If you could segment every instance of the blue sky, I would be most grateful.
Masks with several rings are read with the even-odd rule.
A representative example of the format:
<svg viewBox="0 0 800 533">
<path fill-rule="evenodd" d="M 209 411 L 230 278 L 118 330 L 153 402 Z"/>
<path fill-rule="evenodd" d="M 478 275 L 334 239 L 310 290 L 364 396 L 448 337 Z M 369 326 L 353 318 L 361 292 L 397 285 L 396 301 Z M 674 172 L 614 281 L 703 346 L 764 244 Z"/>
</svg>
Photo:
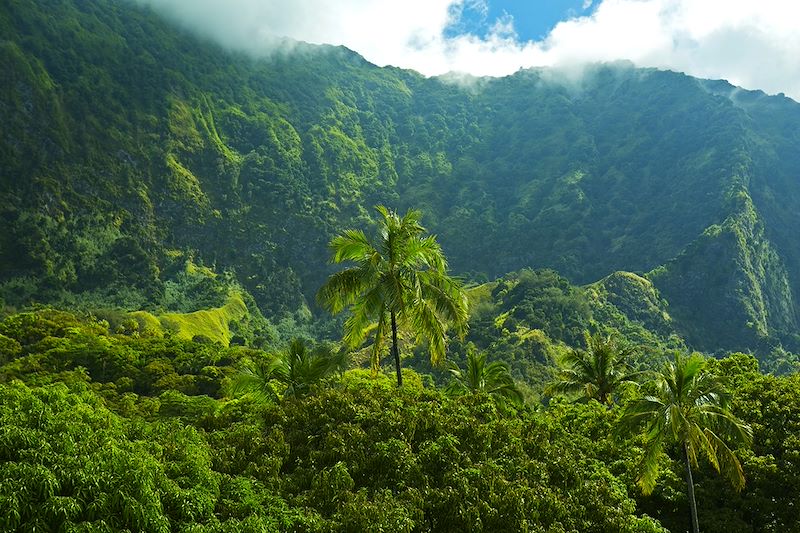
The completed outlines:
<svg viewBox="0 0 800 533">
<path fill-rule="evenodd" d="M 461 24 L 445 28 L 445 34 L 452 36 L 463 33 L 469 33 L 485 38 L 490 32 L 495 22 L 508 16 L 512 17 L 515 31 L 521 41 L 541 41 L 548 35 L 558 22 L 579 16 L 588 15 L 593 11 L 593 3 L 586 0 L 490 0 L 486 2 L 476 2 L 468 3 L 463 7 Z"/>
</svg>

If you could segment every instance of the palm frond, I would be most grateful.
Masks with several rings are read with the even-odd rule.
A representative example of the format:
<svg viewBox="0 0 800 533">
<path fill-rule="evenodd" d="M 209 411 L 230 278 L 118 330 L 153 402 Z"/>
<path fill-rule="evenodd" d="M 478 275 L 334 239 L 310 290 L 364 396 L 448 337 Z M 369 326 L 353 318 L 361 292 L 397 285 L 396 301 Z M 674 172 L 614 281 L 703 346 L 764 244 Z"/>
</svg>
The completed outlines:
<svg viewBox="0 0 800 533">
<path fill-rule="evenodd" d="M 351 315 L 345 320 L 343 341 L 347 346 L 354 349 L 361 345 L 365 340 L 368 328 L 382 317 L 386 312 L 384 300 L 382 296 L 383 290 L 382 286 L 376 286 L 351 305 Z"/>
<path fill-rule="evenodd" d="M 330 262 L 339 263 L 346 261 L 360 262 L 369 261 L 377 252 L 362 230 L 348 229 L 332 239 L 329 246 L 333 254 Z"/>
<path fill-rule="evenodd" d="M 716 458 L 715 462 L 717 471 L 727 477 L 735 489 L 739 491 L 744 487 L 745 483 L 744 473 L 740 462 L 734 453 L 720 437 L 709 429 L 705 429 L 705 434 L 710 447 L 710 455 Z"/>
<path fill-rule="evenodd" d="M 484 382 L 486 391 L 488 394 L 497 396 L 505 399 L 516 405 L 521 405 L 524 399 L 522 393 L 518 388 L 512 376 L 506 363 L 496 361 L 486 365 Z"/>
<path fill-rule="evenodd" d="M 665 408 L 665 404 L 658 398 L 651 396 L 647 396 L 638 400 L 628 403 L 624 408 L 618 422 L 618 427 L 620 431 L 637 431 L 646 423 L 656 418 Z"/>
<path fill-rule="evenodd" d="M 452 325 L 459 335 L 463 335 L 468 327 L 469 311 L 469 303 L 462 285 L 458 280 L 439 273 L 426 272 L 419 275 L 420 283 L 419 282 L 420 297 L 431 302 L 437 314 Z"/>
<path fill-rule="evenodd" d="M 424 238 L 412 237 L 403 242 L 402 267 L 418 269 L 420 267 L 425 267 L 431 271 L 438 273 L 444 273 L 447 268 L 447 263 L 445 259 L 440 246 L 433 235 Z"/>
<path fill-rule="evenodd" d="M 375 271 L 366 263 L 337 272 L 331 275 L 323 286 L 317 291 L 317 302 L 325 309 L 335 314 L 352 304 L 367 290 L 374 284 Z"/>
<path fill-rule="evenodd" d="M 488 374 L 488 368 L 486 362 L 487 356 L 486 352 L 479 351 L 473 347 L 467 351 L 467 364 L 466 379 L 465 383 L 469 389 L 475 391 L 484 390 L 491 378 Z"/>
<path fill-rule="evenodd" d="M 245 360 L 239 371 L 233 378 L 227 393 L 233 397 L 249 395 L 260 401 L 277 400 L 279 397 L 273 384 L 273 380 L 280 381 L 286 381 L 290 373 L 288 366 L 282 358 L 274 356 L 264 360 Z"/>
<path fill-rule="evenodd" d="M 460 396 L 465 394 L 470 391 L 460 379 L 453 379 L 444 387 L 444 393 L 449 396 Z"/>
<path fill-rule="evenodd" d="M 571 395 L 583 390 L 584 386 L 584 382 L 576 372 L 569 370 L 560 371 L 559 380 L 551 382 L 545 387 L 545 394 L 552 396 L 559 394 L 566 395 Z"/>
<path fill-rule="evenodd" d="M 645 451 L 639 468 L 640 472 L 638 483 L 644 495 L 648 495 L 652 493 L 655 487 L 660 472 L 659 463 L 663 448 L 663 440 L 660 438 L 655 438 L 646 442 Z"/>
</svg>

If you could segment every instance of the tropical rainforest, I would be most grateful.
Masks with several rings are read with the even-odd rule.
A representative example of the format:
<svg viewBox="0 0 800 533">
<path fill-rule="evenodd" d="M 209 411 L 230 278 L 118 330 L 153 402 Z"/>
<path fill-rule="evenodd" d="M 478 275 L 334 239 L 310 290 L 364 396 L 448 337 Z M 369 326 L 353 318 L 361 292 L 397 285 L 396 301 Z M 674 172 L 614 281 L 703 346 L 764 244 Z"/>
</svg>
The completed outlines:
<svg viewBox="0 0 800 533">
<path fill-rule="evenodd" d="M 429 77 L 393 67 L 378 68 L 346 48 L 289 42 L 260 58 L 226 50 L 129 0 L 4 0 L 0 6 L 0 502 L 0 531 L 96 532 L 307 531 L 800 532 L 800 333 L 800 104 L 785 97 L 624 63 L 589 65 L 580 70 L 528 69 L 503 78 Z"/>
</svg>

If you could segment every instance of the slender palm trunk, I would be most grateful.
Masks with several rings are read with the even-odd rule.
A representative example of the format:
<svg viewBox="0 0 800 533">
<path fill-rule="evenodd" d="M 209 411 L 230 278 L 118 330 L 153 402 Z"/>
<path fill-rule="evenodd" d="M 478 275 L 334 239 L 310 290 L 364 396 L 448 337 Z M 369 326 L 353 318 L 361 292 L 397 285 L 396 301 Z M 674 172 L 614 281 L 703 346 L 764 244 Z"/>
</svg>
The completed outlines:
<svg viewBox="0 0 800 533">
<path fill-rule="evenodd" d="M 699 533 L 699 526 L 697 514 L 697 510 L 691 466 L 689 456 L 688 443 L 684 442 L 683 446 L 686 464 L 686 479 L 688 491 L 688 497 L 689 501 L 692 526 L 694 533 Z"/>
<path fill-rule="evenodd" d="M 609 394 L 603 391 L 599 393 L 598 398 L 601 404 L 607 407 L 610 407 L 609 396 Z"/>
<path fill-rule="evenodd" d="M 392 341 L 392 352 L 395 360 L 397 379 L 398 387 L 402 387 L 402 383 L 401 364 L 399 354 L 397 335 L 397 327 L 396 316 L 394 310 L 391 313 Z"/>
</svg>

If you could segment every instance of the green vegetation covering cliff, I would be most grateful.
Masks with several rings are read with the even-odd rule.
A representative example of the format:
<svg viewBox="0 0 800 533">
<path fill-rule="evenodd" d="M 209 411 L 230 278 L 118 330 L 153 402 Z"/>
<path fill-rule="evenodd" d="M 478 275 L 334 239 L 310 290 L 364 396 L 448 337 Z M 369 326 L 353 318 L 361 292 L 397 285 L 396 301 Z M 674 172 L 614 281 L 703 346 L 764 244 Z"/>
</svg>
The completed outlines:
<svg viewBox="0 0 800 533">
<path fill-rule="evenodd" d="M 732 212 L 721 224 L 710 226 L 675 259 L 648 274 L 664 297 L 670 301 L 672 314 L 683 326 L 683 333 L 692 345 L 708 350 L 727 348 L 732 350 L 759 347 L 767 350 L 780 339 L 796 347 L 798 338 L 796 332 L 797 316 L 789 274 L 775 247 L 766 237 L 764 226 L 748 194 L 742 190 L 731 197 Z"/>
<path fill-rule="evenodd" d="M 0 461 L 0 530 L 113 532 L 382 531 L 684 532 L 693 486 L 702 531 L 767 533 L 800 529 L 800 483 L 800 240 L 800 105 L 791 100 L 673 73 L 618 64 L 588 66 L 578 75 L 538 68 L 497 79 L 429 78 L 396 68 L 376 68 L 348 49 L 293 43 L 260 59 L 229 52 L 179 29 L 129 0 L 5 0 L 0 7 Z M 691 357 L 694 376 L 715 384 L 719 406 L 753 430 L 753 443 L 734 449 L 746 484 L 738 491 L 704 459 L 695 464 L 694 483 L 686 484 L 681 446 L 664 443 L 621 429 L 620 415 L 658 395 L 652 369 L 696 348 L 720 358 Z M 340 289 L 374 287 L 339 297 L 354 307 L 332 318 L 312 298 L 336 267 L 327 263 L 336 234 L 340 255 L 364 267 Z M 422 210 L 399 235 L 422 234 L 419 216 L 435 237 L 404 240 L 405 263 L 380 237 L 375 205 Z M 369 342 L 400 315 L 396 362 Z M 637 484 L 645 462 L 662 474 L 646 496 Z M 365 343 L 338 344 L 353 326 Z M 448 337 L 443 320 L 449 312 L 456 328 Z M 378 253 L 357 243 L 377 242 Z"/>
<path fill-rule="evenodd" d="M 471 315 L 469 331 L 463 344 L 457 343 L 451 349 L 451 359 L 460 363 L 466 356 L 466 345 L 472 343 L 478 349 L 487 351 L 492 357 L 509 363 L 514 377 L 539 391 L 551 378 L 553 363 L 572 347 L 583 347 L 585 331 L 600 331 L 623 339 L 636 350 L 635 364 L 644 367 L 653 367 L 665 351 L 685 348 L 684 341 L 674 328 L 665 303 L 649 281 L 632 273 L 617 272 L 596 283 L 578 288 L 552 270 L 524 270 L 469 289 Z M 415 367 L 436 373 L 436 369 L 425 365 L 420 357 L 414 357 Z"/>
<path fill-rule="evenodd" d="M 447 77 L 427 79 L 407 70 L 376 68 L 346 49 L 300 45 L 258 60 L 227 52 L 172 27 L 147 10 L 125 2 L 9 1 L 0 9 L 3 133 L 0 142 L 0 219 L 0 297 L 11 306 L 40 301 L 165 312 L 188 312 L 224 305 L 224 298 L 178 308 L 170 293 L 187 259 L 228 276 L 216 292 L 244 289 L 261 312 L 274 321 L 306 317 L 309 298 L 325 278 L 326 243 L 340 228 L 364 225 L 376 203 L 423 209 L 428 227 L 437 233 L 455 272 L 492 278 L 526 267 L 551 267 L 577 284 L 590 283 L 619 270 L 647 272 L 668 303 L 672 327 L 700 349 L 747 348 L 766 355 L 781 346 L 797 351 L 795 302 L 800 292 L 800 247 L 791 229 L 798 226 L 800 155 L 797 125 L 800 107 L 790 100 L 736 89 L 723 82 L 700 81 L 677 73 L 636 69 L 624 64 L 589 67 L 577 80 L 548 69 L 521 71 L 511 77 L 457 82 Z M 192 302 L 187 292 L 177 300 Z"/>
</svg>

